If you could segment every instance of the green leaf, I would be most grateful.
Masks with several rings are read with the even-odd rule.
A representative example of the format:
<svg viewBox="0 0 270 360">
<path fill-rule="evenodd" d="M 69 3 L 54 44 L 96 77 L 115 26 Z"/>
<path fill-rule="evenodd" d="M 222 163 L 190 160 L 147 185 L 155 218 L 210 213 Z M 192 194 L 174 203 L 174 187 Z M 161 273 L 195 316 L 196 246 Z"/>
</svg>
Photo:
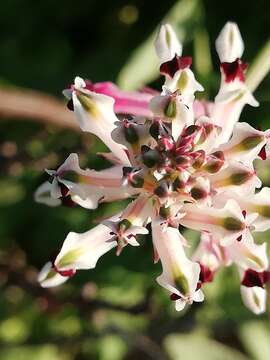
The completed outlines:
<svg viewBox="0 0 270 360">
<path fill-rule="evenodd" d="M 0 339 L 6 342 L 14 343 L 18 342 L 22 342 L 28 338 L 29 334 L 29 328 L 28 324 L 18 317 L 13 316 L 7 319 L 2 322 L 1 321 L 0 330 Z"/>
<path fill-rule="evenodd" d="M 269 343 L 270 335 L 270 329 L 269 325 L 261 321 L 253 321 L 242 325 L 239 333 L 244 347 L 248 353 L 252 356 L 253 359 L 258 360 L 263 360 L 270 359 L 270 341 Z"/>
<path fill-rule="evenodd" d="M 50 345 L 45 345 L 43 346 L 31 346 L 17 347 L 9 349 L 1 349 L 0 360 L 28 360 L 32 359 L 39 360 L 71 360 L 71 358 L 65 354 L 58 352 L 56 346 Z"/>
<path fill-rule="evenodd" d="M 25 196 L 25 190 L 23 186 L 17 181 L 11 178 L 7 178 L 0 181 L 0 185 L 2 190 L 0 193 L 0 206 L 7 206 L 12 205 L 21 201 Z"/>
<path fill-rule="evenodd" d="M 100 360 L 118 360 L 123 359 L 124 356 L 128 349 L 127 348 L 125 341 L 118 336 L 114 335 L 109 335 L 102 337 L 102 338 L 99 343 L 99 350 Z"/>
<path fill-rule="evenodd" d="M 171 360 L 199 359 L 202 360 L 249 360 L 239 352 L 216 341 L 208 338 L 202 333 L 196 333 L 186 335 L 174 334 L 167 336 L 164 342 L 164 346 Z"/>
<path fill-rule="evenodd" d="M 137 89 L 150 82 L 158 77 L 159 62 L 154 49 L 154 42 L 159 26 L 157 26 L 151 35 L 136 49 L 132 52 L 131 56 L 120 72 L 118 76 L 117 82 L 122 89 L 131 90 Z M 160 23 L 170 23 L 173 27 L 181 42 L 186 37 L 190 35 L 196 27 L 196 23 L 200 22 L 202 15 L 202 8 L 200 0 L 180 0 L 174 5 Z"/>
</svg>

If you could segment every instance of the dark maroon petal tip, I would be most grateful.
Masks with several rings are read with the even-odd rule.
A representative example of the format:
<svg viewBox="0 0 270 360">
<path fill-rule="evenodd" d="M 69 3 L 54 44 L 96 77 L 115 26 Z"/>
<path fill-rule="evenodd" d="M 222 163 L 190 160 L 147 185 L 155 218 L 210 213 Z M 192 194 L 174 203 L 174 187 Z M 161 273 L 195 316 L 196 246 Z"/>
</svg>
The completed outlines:
<svg viewBox="0 0 270 360">
<path fill-rule="evenodd" d="M 243 285 L 247 287 L 252 287 L 257 286 L 263 288 L 266 281 L 265 282 L 266 278 L 268 282 L 268 272 L 256 272 L 255 270 L 249 269 L 247 270 L 246 270 L 243 278 L 241 282 L 241 285 Z"/>
<path fill-rule="evenodd" d="M 200 289 L 201 289 L 202 285 L 202 282 L 199 281 L 197 284 L 196 291 Z"/>
<path fill-rule="evenodd" d="M 270 271 L 264 271 L 263 274 L 264 282 L 265 284 L 270 282 Z"/>
<path fill-rule="evenodd" d="M 238 236 L 236 240 L 239 242 L 242 240 L 243 236 L 241 234 L 239 237 Z"/>
<path fill-rule="evenodd" d="M 202 284 L 208 282 L 212 282 L 214 277 L 214 272 L 212 271 L 206 266 L 200 263 L 199 262 L 200 268 L 200 273 L 199 280 Z"/>
<path fill-rule="evenodd" d="M 262 160 L 266 160 L 267 158 L 266 149 L 266 145 L 264 145 L 261 149 L 258 155 Z"/>
<path fill-rule="evenodd" d="M 74 111 L 74 106 L 73 101 L 74 100 L 70 99 L 67 104 L 67 108 L 71 111 Z"/>
<path fill-rule="evenodd" d="M 58 183 L 60 188 L 62 197 L 66 197 L 69 193 L 69 188 L 62 183 L 58 182 L 60 183 Z"/>
<path fill-rule="evenodd" d="M 175 56 L 173 59 L 162 64 L 161 64 L 160 68 L 160 72 L 161 74 L 170 76 L 172 78 L 177 71 L 181 69 L 182 70 L 191 66 L 192 62 L 192 58 L 190 57 L 182 57 L 175 55 Z"/>
<path fill-rule="evenodd" d="M 210 155 L 220 160 L 224 161 L 225 159 L 224 152 L 222 151 L 217 151 L 213 153 Z"/>
<path fill-rule="evenodd" d="M 69 188 L 62 183 L 59 183 L 60 188 L 61 192 L 61 196 L 62 195 L 60 199 L 62 203 L 62 205 L 69 207 L 73 207 L 77 205 L 76 204 L 72 199 L 69 190 Z"/>
<path fill-rule="evenodd" d="M 55 266 L 55 271 L 59 274 L 64 277 L 72 277 L 76 274 L 76 270 L 75 269 L 63 270 L 64 271 L 58 270 Z"/>
<path fill-rule="evenodd" d="M 240 81 L 244 82 L 245 81 L 245 77 L 244 75 L 248 66 L 248 64 L 246 63 L 241 63 L 243 62 L 239 59 L 236 59 L 235 61 L 231 63 L 227 62 L 221 63 L 221 69 L 225 76 L 225 82 L 229 83 L 237 79 Z"/>
<path fill-rule="evenodd" d="M 72 200 L 70 194 L 69 196 L 63 197 L 61 199 L 62 205 L 63 205 L 67 207 L 75 207 L 76 205 L 76 203 Z"/>
<path fill-rule="evenodd" d="M 182 298 L 178 295 L 174 293 L 173 292 L 170 296 L 170 298 L 173 302 L 174 301 L 181 299 Z"/>
</svg>

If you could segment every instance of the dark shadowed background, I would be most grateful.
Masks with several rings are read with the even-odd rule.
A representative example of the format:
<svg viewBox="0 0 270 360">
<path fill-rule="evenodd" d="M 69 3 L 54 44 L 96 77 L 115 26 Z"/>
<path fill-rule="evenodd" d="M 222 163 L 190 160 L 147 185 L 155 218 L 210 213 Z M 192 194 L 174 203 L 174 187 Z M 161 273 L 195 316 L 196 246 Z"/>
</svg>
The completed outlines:
<svg viewBox="0 0 270 360">
<path fill-rule="evenodd" d="M 77 75 L 96 81 L 111 80 L 130 90 L 145 84 L 159 89 L 161 83 L 151 43 L 151 35 L 164 18 L 172 22 L 184 44 L 184 54 L 192 54 L 195 73 L 206 89 L 204 96 L 213 98 L 219 87 L 218 61 L 213 44 L 216 37 L 227 20 L 238 22 L 246 47 L 244 60 L 251 63 L 270 37 L 270 14 L 268 1 L 198 0 L 167 1 L 123 0 L 104 1 L 90 0 L 7 0 L 1 2 L 0 21 L 0 284 L 0 360 L 121 360 L 154 359 L 261 360 L 270 359 L 270 339 L 269 310 L 265 315 L 257 317 L 244 308 L 240 298 L 237 272 L 232 268 L 221 271 L 214 283 L 206 286 L 207 301 L 178 314 L 165 293 L 154 280 L 161 270 L 160 265 L 152 265 L 151 239 L 145 239 L 139 248 L 127 247 L 118 258 L 112 251 L 100 260 L 96 269 L 79 273 L 62 287 L 50 290 L 41 289 L 36 282 L 37 272 L 60 246 L 69 231 L 84 232 L 104 217 L 125 206 L 124 202 L 102 205 L 94 211 L 77 208 L 50 208 L 34 203 L 33 192 L 46 178 L 44 168 L 55 169 L 72 152 L 79 153 L 82 166 L 100 169 L 107 165 L 95 153 L 105 148 L 95 137 L 76 131 L 72 116 L 65 108 L 61 92 Z M 255 96 L 261 104 L 260 108 L 245 108 L 242 119 L 264 129 L 270 126 L 270 80 L 268 76 L 256 91 Z M 270 184 L 269 164 L 265 163 L 258 169 L 266 184 Z M 189 232 L 186 236 L 197 241 L 197 234 Z M 270 239 L 267 233 L 261 236 L 260 241 Z"/>
</svg>

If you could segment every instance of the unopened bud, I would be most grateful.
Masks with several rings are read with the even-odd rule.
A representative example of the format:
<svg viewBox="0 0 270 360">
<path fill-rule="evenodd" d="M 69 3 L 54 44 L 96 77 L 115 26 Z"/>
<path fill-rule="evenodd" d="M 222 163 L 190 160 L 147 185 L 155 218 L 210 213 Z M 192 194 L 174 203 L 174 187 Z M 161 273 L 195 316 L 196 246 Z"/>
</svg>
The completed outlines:
<svg viewBox="0 0 270 360">
<path fill-rule="evenodd" d="M 221 62 L 230 62 L 228 63 L 234 62 L 237 58 L 241 58 L 244 50 L 244 44 L 238 27 L 236 23 L 232 22 L 227 22 L 221 31 L 216 41 L 216 49 L 219 56 Z"/>
<path fill-rule="evenodd" d="M 207 197 L 207 192 L 203 189 L 196 187 L 195 187 L 191 189 L 191 195 L 195 200 L 199 200 L 203 199 Z"/>
<path fill-rule="evenodd" d="M 182 155 L 178 155 L 175 159 L 176 165 L 177 163 L 177 168 L 185 168 L 190 165 L 190 158 L 186 156 Z"/>
<path fill-rule="evenodd" d="M 168 24 L 166 24 L 161 26 L 156 38 L 155 43 L 155 47 L 156 53 L 162 63 L 163 63 L 172 59 L 176 55 L 181 55 L 182 51 L 182 46 L 179 42 L 175 33 L 171 26 Z"/>
<path fill-rule="evenodd" d="M 179 177 L 178 177 L 174 180 L 173 185 L 173 190 L 175 191 L 184 189 L 186 184 L 185 183 L 183 180 L 179 179 Z"/>
<path fill-rule="evenodd" d="M 133 177 L 132 175 L 132 178 L 130 182 L 131 186 L 137 188 L 142 188 L 144 184 L 144 179 L 138 175 L 134 175 Z"/>
<path fill-rule="evenodd" d="M 158 151 L 144 146 L 143 148 L 142 146 L 142 162 L 149 168 L 156 166 L 160 159 L 160 157 Z"/>
<path fill-rule="evenodd" d="M 155 195 L 156 195 L 162 198 L 162 197 L 166 197 L 168 194 L 168 190 L 166 186 L 164 185 L 158 185 L 160 186 L 156 187 L 154 191 Z"/>
<path fill-rule="evenodd" d="M 151 124 L 151 125 L 149 129 L 149 132 L 152 137 L 156 140 L 158 140 L 160 133 L 160 126 L 159 122 L 155 121 Z"/>
</svg>

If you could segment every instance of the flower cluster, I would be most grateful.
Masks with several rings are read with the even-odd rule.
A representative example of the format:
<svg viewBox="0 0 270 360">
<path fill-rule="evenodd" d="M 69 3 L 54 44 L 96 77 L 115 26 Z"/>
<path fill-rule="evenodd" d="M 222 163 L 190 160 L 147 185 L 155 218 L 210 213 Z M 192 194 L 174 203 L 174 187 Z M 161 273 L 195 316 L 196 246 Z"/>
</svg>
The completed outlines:
<svg viewBox="0 0 270 360">
<path fill-rule="evenodd" d="M 52 206 L 62 204 L 70 206 L 79 205 L 88 209 L 94 209 L 102 202 L 131 198 L 130 204 L 121 212 L 92 229 L 82 234 L 72 232 L 68 234 L 58 255 L 44 266 L 39 276 L 40 286 L 47 287 L 59 285 L 75 274 L 77 270 L 94 268 L 100 256 L 115 247 L 118 256 L 125 246 L 140 246 L 138 235 L 149 233 L 151 223 L 154 258 L 156 263 L 160 260 L 163 272 L 156 281 L 167 290 L 177 310 L 183 309 L 185 305 L 204 300 L 203 288 L 205 283 L 212 281 L 220 267 L 235 264 L 239 270 L 241 295 L 246 306 L 256 314 L 266 311 L 266 283 L 270 281 L 266 244 L 256 244 L 252 234 L 270 229 L 270 188 L 263 187 L 254 169 L 253 163 L 255 159 L 266 159 L 270 133 L 255 129 L 245 122 L 238 122 L 241 111 L 245 105 L 258 106 L 257 102 L 245 84 L 245 73 L 247 66 L 241 59 L 244 47 L 237 24 L 228 22 L 222 30 L 216 41 L 216 49 L 220 59 L 221 82 L 219 91 L 213 103 L 195 100 L 194 92 L 203 91 L 203 87 L 197 82 L 191 69 L 192 57 L 182 57 L 182 47 L 170 25 L 162 25 L 155 41 L 155 49 L 160 61 L 160 72 L 165 81 L 161 93 L 148 89 L 138 92 L 125 92 L 108 82 L 94 84 L 77 76 L 71 86 L 63 92 L 68 99 L 68 108 L 74 112 L 81 129 L 99 137 L 112 152 L 101 154 L 113 164 L 110 168 L 100 171 L 81 169 L 77 155 L 72 153 L 56 171 L 46 170 L 51 178 L 39 187 L 35 195 L 36 200 Z M 184 227 L 201 232 L 201 238 L 198 246 L 191 258 L 185 253 L 189 243 L 180 232 Z M 70 173 L 75 180 L 70 181 Z"/>
</svg>

